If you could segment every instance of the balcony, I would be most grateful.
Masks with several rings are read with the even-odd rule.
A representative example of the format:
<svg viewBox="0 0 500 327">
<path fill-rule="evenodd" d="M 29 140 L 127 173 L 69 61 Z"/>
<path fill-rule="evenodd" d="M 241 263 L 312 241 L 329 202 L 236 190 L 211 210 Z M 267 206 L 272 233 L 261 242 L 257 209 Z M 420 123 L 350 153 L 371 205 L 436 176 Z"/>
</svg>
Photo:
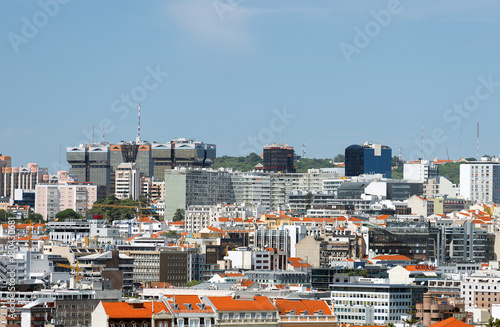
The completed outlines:
<svg viewBox="0 0 500 327">
<path fill-rule="evenodd" d="M 335 322 L 337 317 L 333 316 L 280 316 L 280 320 L 282 323 L 285 322 Z"/>
</svg>

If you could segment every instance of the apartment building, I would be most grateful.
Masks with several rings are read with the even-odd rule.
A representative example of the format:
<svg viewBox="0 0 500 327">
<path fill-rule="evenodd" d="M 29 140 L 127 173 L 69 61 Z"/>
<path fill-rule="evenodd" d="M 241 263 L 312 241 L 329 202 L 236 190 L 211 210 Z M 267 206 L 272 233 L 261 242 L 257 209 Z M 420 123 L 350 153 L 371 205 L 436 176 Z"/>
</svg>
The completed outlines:
<svg viewBox="0 0 500 327">
<path fill-rule="evenodd" d="M 11 167 L 6 165 L 5 160 L 2 160 L 4 166 L 0 168 L 1 169 L 0 176 L 0 197 L 5 197 L 13 199 L 16 189 L 27 190 L 35 190 L 36 185 L 48 179 L 48 169 L 39 167 L 37 163 L 28 163 L 26 167 L 21 166 L 19 167 Z"/>
<path fill-rule="evenodd" d="M 500 273 L 497 271 L 489 271 L 485 272 L 481 271 L 464 278 L 462 282 L 461 295 L 465 302 L 465 305 L 474 307 L 491 309 L 492 305 L 500 303 Z"/>
<path fill-rule="evenodd" d="M 403 177 L 406 180 L 411 180 L 415 181 L 426 182 L 438 176 L 438 165 L 434 164 L 434 163 L 427 160 L 422 160 L 420 161 L 409 161 L 404 164 Z"/>
<path fill-rule="evenodd" d="M 87 210 L 91 209 L 93 204 L 97 199 L 98 192 L 97 190 L 97 186 L 90 183 L 82 183 L 66 181 L 56 184 L 40 184 L 36 185 L 36 189 L 35 212 L 41 214 L 46 221 L 54 221 L 57 213 L 67 209 L 71 209 L 85 217 L 87 213 Z"/>
<path fill-rule="evenodd" d="M 485 204 L 500 203 L 500 162 L 484 161 L 477 161 L 473 162 L 467 162 L 460 165 L 460 195 L 466 199 L 470 200 L 474 203 L 481 203 Z"/>
<path fill-rule="evenodd" d="M 278 311 L 271 301 L 267 297 L 259 296 L 253 296 L 238 298 L 234 298 L 230 296 L 220 297 L 206 296 L 203 299 L 206 304 L 212 307 L 215 312 L 215 326 L 263 326 L 276 327 L 279 325 L 278 320 Z"/>
<path fill-rule="evenodd" d="M 279 312 L 280 322 L 280 326 L 285 327 L 300 327 L 305 326 L 316 327 L 325 326 L 323 327 L 332 326 L 337 321 L 331 309 L 325 301 L 317 300 L 310 300 L 300 299 L 296 300 L 280 299 L 275 299 L 275 305 Z"/>
<path fill-rule="evenodd" d="M 115 190 L 114 188 L 115 196 L 119 199 L 125 199 L 130 198 L 134 200 L 137 200 L 140 194 L 140 189 L 141 185 L 140 180 L 140 172 L 135 163 L 121 163 L 116 167 L 115 176 Z"/>
</svg>

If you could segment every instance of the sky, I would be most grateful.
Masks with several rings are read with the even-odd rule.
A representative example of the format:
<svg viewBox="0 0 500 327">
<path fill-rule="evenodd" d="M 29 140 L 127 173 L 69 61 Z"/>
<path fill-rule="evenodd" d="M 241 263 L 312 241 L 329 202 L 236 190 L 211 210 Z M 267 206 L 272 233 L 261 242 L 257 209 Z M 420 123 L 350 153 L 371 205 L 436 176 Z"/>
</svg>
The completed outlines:
<svg viewBox="0 0 500 327">
<path fill-rule="evenodd" d="M 350 145 L 368 141 L 388 145 L 406 160 L 445 158 L 477 157 L 476 132 L 480 123 L 480 154 L 500 155 L 497 130 L 500 114 L 500 2 L 492 0 L 457 1 L 453 0 L 390 1 L 367 0 L 175 0 L 151 1 L 109 0 L 105 1 L 75 0 L 0 0 L 0 85 L 2 127 L 0 131 L 0 153 L 11 156 L 15 166 L 36 162 L 53 172 L 66 168 L 65 147 L 96 141 L 119 142 L 136 140 L 137 132 L 137 105 L 141 103 L 141 140 L 162 142 L 184 137 L 217 145 L 217 155 L 240 156 L 255 152 L 260 154 L 264 145 L 272 142 L 289 144 L 300 154 L 305 143 L 306 158 L 332 158 Z"/>
</svg>

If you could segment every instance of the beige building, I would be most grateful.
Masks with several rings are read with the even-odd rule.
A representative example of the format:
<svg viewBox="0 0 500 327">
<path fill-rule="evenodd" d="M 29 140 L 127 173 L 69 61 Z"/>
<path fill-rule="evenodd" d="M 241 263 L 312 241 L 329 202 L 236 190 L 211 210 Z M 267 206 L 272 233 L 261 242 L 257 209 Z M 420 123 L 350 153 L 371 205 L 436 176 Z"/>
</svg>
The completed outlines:
<svg viewBox="0 0 500 327">
<path fill-rule="evenodd" d="M 59 212 L 68 209 L 72 209 L 83 216 L 86 216 L 87 210 L 92 208 L 93 203 L 97 200 L 97 186 L 93 185 L 90 183 L 84 183 L 60 181 L 60 184 L 40 184 L 36 185 L 36 189 L 35 212 L 41 214 L 45 220 L 50 221 L 55 220 L 55 215 Z"/>
</svg>

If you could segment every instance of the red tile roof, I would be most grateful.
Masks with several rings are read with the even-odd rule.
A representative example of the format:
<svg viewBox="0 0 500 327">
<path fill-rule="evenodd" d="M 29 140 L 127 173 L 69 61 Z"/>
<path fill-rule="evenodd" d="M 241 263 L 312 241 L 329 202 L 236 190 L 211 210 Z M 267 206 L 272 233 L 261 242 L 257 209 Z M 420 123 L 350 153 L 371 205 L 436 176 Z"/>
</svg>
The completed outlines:
<svg viewBox="0 0 500 327">
<path fill-rule="evenodd" d="M 279 311 L 279 315 L 284 315 L 289 313 L 293 310 L 296 315 L 303 314 L 306 310 L 310 316 L 316 313 L 321 310 L 324 315 L 332 315 L 331 309 L 325 301 L 317 300 L 303 300 L 305 299 L 298 300 L 276 299 L 275 304 Z"/>
<path fill-rule="evenodd" d="M 296 257 L 289 257 L 287 261 L 292 267 L 299 268 L 307 268 L 312 267 L 312 266 L 300 258 Z"/>
<path fill-rule="evenodd" d="M 455 318 L 451 317 L 449 318 L 434 324 L 429 325 L 428 327 L 472 327 L 472 325 L 470 325 Z"/>
<path fill-rule="evenodd" d="M 175 295 L 175 297 L 169 299 L 170 304 L 171 303 L 175 303 L 178 305 L 178 309 L 173 311 L 175 312 L 184 311 L 189 311 L 194 313 L 198 311 L 199 312 L 213 312 L 213 311 L 212 307 L 206 305 L 204 309 L 202 309 L 197 305 L 203 303 L 200 298 L 196 295 Z M 190 304 L 191 308 L 186 307 L 186 304 Z"/>
<path fill-rule="evenodd" d="M 382 216 L 378 216 L 377 219 L 381 220 L 385 220 L 391 216 L 389 215 L 380 215 Z"/>
<path fill-rule="evenodd" d="M 108 315 L 110 319 L 147 319 L 152 317 L 152 302 L 146 302 L 138 304 L 135 304 L 127 302 L 101 302 L 107 315 Z M 165 304 L 162 302 L 154 302 L 154 309 L 155 315 L 163 311 L 169 311 Z M 134 306 L 138 306 L 135 309 Z"/>
<path fill-rule="evenodd" d="M 391 261 L 411 261 L 411 259 L 403 255 L 380 255 L 378 256 L 373 258 L 372 260 Z"/>
<path fill-rule="evenodd" d="M 226 296 L 222 297 L 208 297 L 209 300 L 213 305 L 217 311 L 276 311 L 276 309 L 269 299 L 263 296 L 255 296 L 253 300 L 243 299 L 234 299 L 230 296 Z"/>
</svg>

